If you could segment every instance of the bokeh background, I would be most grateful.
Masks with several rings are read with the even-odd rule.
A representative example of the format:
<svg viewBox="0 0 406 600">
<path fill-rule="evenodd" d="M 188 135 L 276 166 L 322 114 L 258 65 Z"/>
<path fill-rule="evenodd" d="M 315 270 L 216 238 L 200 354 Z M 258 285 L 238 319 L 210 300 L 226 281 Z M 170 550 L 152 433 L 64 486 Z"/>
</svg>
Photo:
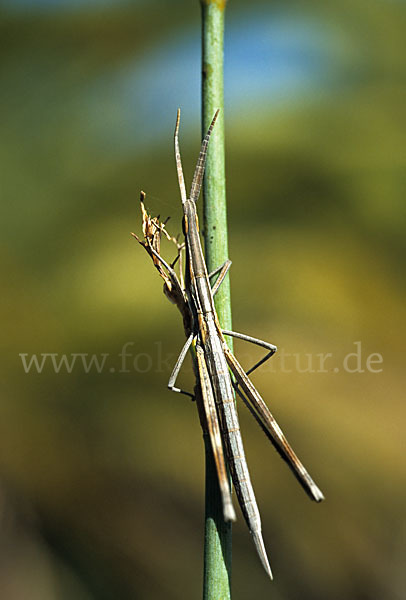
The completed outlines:
<svg viewBox="0 0 406 600">
<path fill-rule="evenodd" d="M 176 107 L 182 106 L 181 142 L 186 176 L 190 180 L 200 141 L 200 12 L 198 2 L 55 0 L 3 0 L 0 5 L 1 83 L 0 99 L 2 328 L 0 454 L 0 597 L 9 600 L 198 598 L 201 594 L 204 478 L 203 445 L 194 403 L 165 390 L 169 372 L 184 339 L 180 317 L 162 294 L 162 285 L 146 254 L 129 235 L 130 230 L 140 232 L 139 189 L 145 189 L 150 212 L 172 217 L 167 228 L 175 235 L 181 228 L 172 139 Z M 225 76 L 228 203 L 234 328 L 275 342 L 282 352 L 253 378 L 297 451 L 328 498 L 319 506 L 309 501 L 243 406 L 239 414 L 276 581 L 268 583 L 240 514 L 233 531 L 233 598 L 398 600 L 406 596 L 404 568 L 406 549 L 404 434 L 404 350 L 405 284 L 402 276 L 405 246 L 405 6 L 400 0 L 278 2 L 229 0 L 226 19 Z M 79 359 L 69 374 L 63 364 L 58 374 L 48 358 L 39 374 L 34 367 L 25 373 L 20 355 L 79 353 L 109 355 L 100 374 L 94 366 L 86 373 Z M 342 369 L 344 357 L 360 347 L 362 372 L 350 373 Z M 259 356 L 257 350 L 238 342 L 235 350 L 247 367 Z M 331 353 L 325 372 L 305 372 L 309 353 L 316 371 L 318 353 Z M 372 373 L 365 367 L 368 355 L 381 353 L 383 371 Z M 181 376 L 182 387 L 193 386 L 189 367 Z M 126 343 L 129 356 L 124 373 L 119 355 Z"/>
</svg>

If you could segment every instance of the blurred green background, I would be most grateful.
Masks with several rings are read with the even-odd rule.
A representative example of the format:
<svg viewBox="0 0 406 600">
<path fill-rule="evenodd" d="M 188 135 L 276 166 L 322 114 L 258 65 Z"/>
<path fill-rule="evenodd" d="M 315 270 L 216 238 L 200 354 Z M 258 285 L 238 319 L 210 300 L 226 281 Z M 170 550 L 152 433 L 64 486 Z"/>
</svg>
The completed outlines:
<svg viewBox="0 0 406 600">
<path fill-rule="evenodd" d="M 186 175 L 189 183 L 200 143 L 200 14 L 198 2 L 54 0 L 9 0 L 0 4 L 1 83 L 0 100 L 2 319 L 0 454 L 0 597 L 9 600 L 198 598 L 201 594 L 204 478 L 203 447 L 195 404 L 166 390 L 167 378 L 184 338 L 179 315 L 163 296 L 161 280 L 129 231 L 140 232 L 139 189 L 146 190 L 149 211 L 171 219 L 167 228 L 175 235 L 181 228 L 172 139 L 176 108 L 182 106 L 181 144 Z M 405 246 L 405 2 L 378 0 L 269 2 L 229 0 L 226 23 L 226 124 L 228 201 L 234 329 L 276 342 L 281 352 L 253 378 L 304 463 L 327 496 L 320 506 L 309 501 L 243 406 L 240 418 L 275 579 L 272 585 L 267 581 L 240 513 L 233 531 L 233 598 L 301 599 L 404 599 L 406 546 L 404 436 L 404 350 L 405 284 L 402 276 Z M 63 366 L 57 374 L 48 357 L 41 372 L 25 372 L 19 354 L 38 354 L 109 354 L 100 374 L 94 366 L 86 374 L 79 357 L 70 374 Z M 343 371 L 343 357 L 361 347 L 362 372 Z M 324 372 L 305 372 L 308 353 L 315 362 L 319 353 L 331 353 Z M 236 353 L 247 367 L 260 355 L 256 349 L 236 342 Z M 382 355 L 381 373 L 372 373 L 365 366 L 371 353 Z M 181 386 L 192 388 L 190 368 L 183 369 Z M 126 373 L 119 355 L 126 343 Z"/>
</svg>

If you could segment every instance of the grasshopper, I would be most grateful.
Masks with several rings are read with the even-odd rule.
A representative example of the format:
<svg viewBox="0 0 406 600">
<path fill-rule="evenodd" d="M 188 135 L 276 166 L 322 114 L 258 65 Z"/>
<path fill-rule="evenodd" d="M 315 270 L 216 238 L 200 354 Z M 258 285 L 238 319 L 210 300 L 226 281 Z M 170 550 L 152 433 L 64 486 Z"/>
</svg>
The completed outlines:
<svg viewBox="0 0 406 600">
<path fill-rule="evenodd" d="M 208 273 L 201 245 L 196 205 L 201 189 L 209 140 L 219 112 L 217 111 L 203 140 L 193 178 L 189 197 L 186 191 L 179 146 L 179 133 L 180 111 L 178 110 L 174 137 L 176 166 L 183 210 L 183 221 L 184 245 L 178 245 L 178 256 L 171 265 L 160 256 L 160 237 L 162 233 L 169 237 L 164 224 L 150 217 L 143 206 L 143 220 L 144 242 L 133 234 L 149 253 L 165 282 L 164 291 L 168 298 L 177 305 L 183 317 L 186 340 L 167 385 L 171 390 L 194 396 L 175 386 L 177 377 L 189 348 L 193 350 L 205 422 L 210 437 L 222 500 L 224 521 L 236 520 L 227 473 L 228 467 L 241 509 L 266 573 L 272 580 L 272 573 L 262 537 L 261 521 L 244 451 L 235 402 L 235 391 L 240 396 L 278 452 L 287 463 L 311 499 L 319 502 L 325 498 L 298 458 L 248 375 L 272 356 L 278 350 L 274 345 L 250 336 L 221 328 L 214 304 L 214 297 L 231 265 L 231 261 L 227 261 L 212 273 Z M 224 336 L 231 336 L 259 345 L 267 350 L 267 354 L 246 373 L 228 347 Z M 184 281 L 181 273 L 180 279 L 173 268 L 184 247 L 186 255 Z M 209 280 L 216 275 L 217 279 L 212 287 Z"/>
</svg>

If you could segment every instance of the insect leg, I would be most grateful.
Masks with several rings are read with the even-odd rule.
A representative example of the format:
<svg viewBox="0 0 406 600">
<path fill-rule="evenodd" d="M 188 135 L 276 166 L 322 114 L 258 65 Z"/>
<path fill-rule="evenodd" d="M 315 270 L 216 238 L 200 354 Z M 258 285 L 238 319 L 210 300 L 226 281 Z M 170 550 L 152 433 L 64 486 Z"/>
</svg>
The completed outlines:
<svg viewBox="0 0 406 600">
<path fill-rule="evenodd" d="M 219 275 L 212 288 L 212 292 L 213 296 L 217 293 L 218 290 L 230 268 L 232 263 L 231 260 L 227 259 L 221 266 L 217 268 L 208 275 L 209 279 L 219 273 Z"/>
<path fill-rule="evenodd" d="M 255 370 L 273 356 L 277 350 L 276 346 L 270 343 L 253 337 L 248 335 L 227 330 L 222 330 L 223 334 L 243 340 L 265 348 L 269 351 L 265 356 L 246 372 L 247 376 L 248 375 Z"/>
<path fill-rule="evenodd" d="M 184 344 L 184 345 L 180 353 L 171 375 L 168 384 L 168 388 L 172 391 L 184 394 L 192 398 L 194 398 L 193 394 L 176 387 L 175 388 L 175 383 L 187 353 L 192 343 L 194 336 L 192 332 Z"/>
<path fill-rule="evenodd" d="M 203 350 L 200 344 L 196 344 L 196 355 L 202 401 L 208 433 L 210 439 L 222 500 L 224 521 L 236 521 L 235 511 L 232 504 L 230 487 L 225 462 L 224 454 L 216 405 L 211 382 Z"/>
<path fill-rule="evenodd" d="M 282 458 L 286 461 L 300 483 L 311 498 L 317 502 L 324 500 L 324 495 L 314 482 L 303 465 L 294 452 L 269 409 L 235 357 L 224 342 L 223 347 L 227 362 L 242 391 L 237 389 L 238 393 L 246 403 L 248 402 L 251 406 L 250 410 Z"/>
</svg>

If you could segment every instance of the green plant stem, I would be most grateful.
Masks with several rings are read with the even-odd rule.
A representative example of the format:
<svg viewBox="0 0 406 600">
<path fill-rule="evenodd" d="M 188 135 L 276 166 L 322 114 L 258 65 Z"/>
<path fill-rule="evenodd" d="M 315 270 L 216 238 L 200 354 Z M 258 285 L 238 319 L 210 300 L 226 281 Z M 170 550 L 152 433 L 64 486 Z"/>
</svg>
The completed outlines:
<svg viewBox="0 0 406 600">
<path fill-rule="evenodd" d="M 216 110 L 220 107 L 220 112 L 210 140 L 207 159 L 203 191 L 205 258 L 209 272 L 225 262 L 228 256 L 225 178 L 223 71 L 223 45 L 225 0 L 201 0 L 202 14 L 202 129 L 204 135 Z M 222 504 L 209 438 L 205 436 L 206 471 L 204 577 L 203 600 L 228 600 L 231 596 L 231 524 L 223 521 Z M 229 280 L 227 276 L 215 297 L 216 310 L 222 327 L 231 330 L 231 312 Z"/>
</svg>

